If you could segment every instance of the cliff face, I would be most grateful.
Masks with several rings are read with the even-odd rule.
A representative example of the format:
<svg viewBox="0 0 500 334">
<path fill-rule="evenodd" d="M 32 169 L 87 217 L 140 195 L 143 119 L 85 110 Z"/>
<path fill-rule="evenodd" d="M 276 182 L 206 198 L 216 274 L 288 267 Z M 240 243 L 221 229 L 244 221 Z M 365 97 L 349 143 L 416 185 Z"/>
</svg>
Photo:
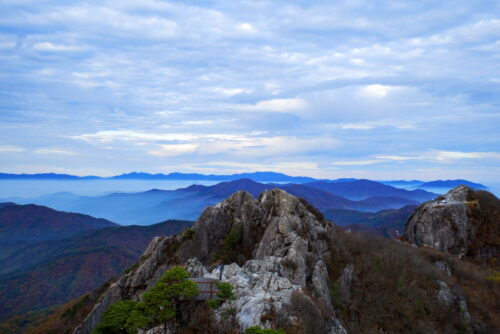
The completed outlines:
<svg viewBox="0 0 500 334">
<path fill-rule="evenodd" d="M 184 264 L 193 277 L 219 278 L 232 284 L 237 297 L 234 305 L 238 326 L 242 329 L 255 325 L 269 326 L 273 318 L 266 315 L 280 310 L 284 304 L 288 303 L 294 291 L 304 292 L 304 298 L 321 306 L 328 319 L 322 332 L 337 333 L 347 333 L 336 318 L 329 292 L 329 274 L 323 258 L 331 258 L 327 236 L 333 233 L 334 226 L 328 221 L 323 220 L 322 215 L 303 201 L 281 190 L 275 189 L 262 193 L 257 200 L 245 192 L 239 192 L 213 207 L 207 208 L 189 232 L 179 236 L 154 238 L 136 268 L 123 276 L 109 288 L 81 326 L 75 329 L 74 334 L 89 333 L 100 320 L 106 308 L 114 302 L 124 299 L 140 299 L 144 291 L 154 284 L 170 265 Z M 220 267 L 209 267 L 217 259 L 227 263 L 221 275 Z"/>
<path fill-rule="evenodd" d="M 482 261 L 498 257 L 500 253 L 500 200 L 490 193 L 485 191 L 475 191 L 465 186 L 457 186 L 444 195 L 419 206 L 409 218 L 405 230 L 405 237 L 409 242 L 418 246 L 425 246 L 461 257 L 469 258 L 478 261 Z"/>
</svg>

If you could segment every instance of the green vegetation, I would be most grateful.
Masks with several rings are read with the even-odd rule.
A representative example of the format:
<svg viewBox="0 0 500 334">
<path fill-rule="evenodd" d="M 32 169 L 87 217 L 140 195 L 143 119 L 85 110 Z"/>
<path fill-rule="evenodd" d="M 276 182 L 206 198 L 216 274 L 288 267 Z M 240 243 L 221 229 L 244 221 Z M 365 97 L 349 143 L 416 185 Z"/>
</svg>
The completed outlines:
<svg viewBox="0 0 500 334">
<path fill-rule="evenodd" d="M 245 334 L 286 334 L 283 330 L 267 329 L 263 329 L 257 326 L 253 326 L 246 329 Z"/>
<path fill-rule="evenodd" d="M 221 301 L 217 299 L 207 299 L 206 302 L 207 307 L 211 309 L 216 309 L 221 306 Z"/>
<path fill-rule="evenodd" d="M 223 283 L 217 283 L 216 285 L 219 292 L 218 292 L 217 296 L 221 299 L 225 301 L 232 301 L 236 299 L 236 295 L 234 294 L 232 285 L 231 284 L 226 282 L 221 282 Z"/>
<path fill-rule="evenodd" d="M 210 309 L 217 309 L 226 301 L 232 302 L 232 301 L 236 300 L 236 296 L 233 291 L 233 288 L 231 284 L 226 282 L 216 284 L 218 291 L 219 291 L 217 295 L 218 299 L 209 299 L 205 302 Z M 221 312 L 222 316 L 231 316 L 235 315 L 236 309 L 231 306 Z"/>
<path fill-rule="evenodd" d="M 69 308 L 62 314 L 61 318 L 70 318 L 74 317 L 78 310 L 82 308 L 83 305 L 88 302 L 89 298 L 89 296 L 87 293 L 85 296 L 80 299 L 77 303 Z"/>
<path fill-rule="evenodd" d="M 222 249 L 217 252 L 214 256 L 214 260 L 221 260 L 225 263 L 237 262 L 238 253 L 237 247 L 240 243 L 243 236 L 243 228 L 242 224 L 237 222 L 233 222 L 230 230 L 224 238 L 224 244 Z"/>
<path fill-rule="evenodd" d="M 486 277 L 487 280 L 492 282 L 499 283 L 500 283 L 500 271 L 493 271 L 492 274 Z"/>
<path fill-rule="evenodd" d="M 183 267 L 177 266 L 167 271 L 164 275 L 151 289 L 144 293 L 143 300 L 139 302 L 127 300 L 113 304 L 105 313 L 102 321 L 92 333 L 95 334 L 136 333 L 138 328 L 146 329 L 161 325 L 166 327 L 167 323 L 174 319 L 177 313 L 177 302 L 181 299 L 187 299 L 198 295 L 199 293 L 197 285 L 188 279 L 189 275 Z"/>
<path fill-rule="evenodd" d="M 130 300 L 124 300 L 113 304 L 105 313 L 101 322 L 91 334 L 111 334 L 132 333 L 136 333 L 136 328 L 134 325 L 134 320 L 131 316 L 133 312 L 137 307 L 138 302 Z"/>
<path fill-rule="evenodd" d="M 189 228 L 185 228 L 182 234 L 182 238 L 186 240 L 191 240 L 193 237 L 195 233 L 195 230 L 193 228 L 187 227 Z"/>
</svg>

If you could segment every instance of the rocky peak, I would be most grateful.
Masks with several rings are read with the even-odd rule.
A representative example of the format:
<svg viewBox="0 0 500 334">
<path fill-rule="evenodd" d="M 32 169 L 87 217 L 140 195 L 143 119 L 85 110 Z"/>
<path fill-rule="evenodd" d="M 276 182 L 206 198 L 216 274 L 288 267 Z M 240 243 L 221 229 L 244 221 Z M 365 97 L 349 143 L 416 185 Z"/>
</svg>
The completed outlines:
<svg viewBox="0 0 500 334">
<path fill-rule="evenodd" d="M 300 291 L 319 303 L 329 312 L 331 320 L 330 328 L 324 330 L 333 333 L 345 333 L 342 325 L 336 320 L 329 294 L 328 269 L 323 259 L 330 256 L 326 235 L 331 234 L 334 227 L 330 222 L 323 221 L 322 216 L 304 201 L 278 189 L 264 191 L 257 199 L 245 191 L 238 192 L 214 206 L 207 208 L 193 226 L 192 231 L 176 236 L 154 238 L 135 269 L 124 275 L 110 287 L 85 321 L 74 333 L 89 333 L 98 322 L 107 307 L 114 302 L 124 299 L 140 299 L 144 291 L 155 283 L 168 267 L 177 264 L 184 264 L 193 277 L 221 278 L 233 285 L 237 298 L 234 304 L 236 311 L 238 323 L 241 329 L 256 325 L 267 327 L 271 325 L 266 314 L 279 311 L 283 304 L 288 303 L 293 292 Z M 227 264 L 221 274 L 219 266 L 214 266 L 215 261 Z"/>
<path fill-rule="evenodd" d="M 490 193 L 482 190 L 476 191 L 466 186 L 461 185 L 454 188 L 444 195 L 420 205 L 408 219 L 405 230 L 405 237 L 409 242 L 418 246 L 426 246 L 461 257 L 466 257 L 478 260 L 485 260 L 499 256 L 500 245 L 498 241 L 500 234 L 500 200 Z"/>
</svg>

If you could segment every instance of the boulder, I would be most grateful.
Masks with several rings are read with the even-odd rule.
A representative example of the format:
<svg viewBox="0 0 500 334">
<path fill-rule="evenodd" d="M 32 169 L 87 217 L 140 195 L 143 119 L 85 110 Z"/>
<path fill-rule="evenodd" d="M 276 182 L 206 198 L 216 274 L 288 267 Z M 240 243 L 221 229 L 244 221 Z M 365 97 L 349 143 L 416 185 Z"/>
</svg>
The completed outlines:
<svg viewBox="0 0 500 334">
<path fill-rule="evenodd" d="M 444 195 L 420 205 L 408 219 L 405 229 L 405 239 L 414 245 L 430 247 L 443 252 L 455 255 L 461 258 L 469 258 L 480 261 L 498 257 L 500 249 L 500 200 L 487 191 L 477 191 L 465 186 L 457 186 Z"/>
</svg>

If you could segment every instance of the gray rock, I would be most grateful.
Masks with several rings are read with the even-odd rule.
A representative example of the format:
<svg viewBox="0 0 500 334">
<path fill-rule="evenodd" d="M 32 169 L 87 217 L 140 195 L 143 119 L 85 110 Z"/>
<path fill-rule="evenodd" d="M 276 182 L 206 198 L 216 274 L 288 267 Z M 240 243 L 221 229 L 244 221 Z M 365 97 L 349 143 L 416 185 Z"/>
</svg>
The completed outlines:
<svg viewBox="0 0 500 334">
<path fill-rule="evenodd" d="M 146 250 L 138 267 L 131 272 L 122 276 L 104 295 L 103 301 L 95 307 L 82 326 L 75 330 L 75 334 L 88 334 L 100 320 L 105 309 L 113 302 L 123 299 L 140 300 L 144 292 L 153 285 L 170 266 L 183 263 L 192 277 L 206 277 L 218 280 L 222 275 L 222 281 L 231 283 L 238 298 L 234 301 L 225 303 L 221 309 L 236 308 L 236 318 L 242 330 L 254 325 L 267 327 L 271 325 L 266 314 L 279 311 L 284 303 L 288 303 L 293 290 L 311 291 L 315 298 L 330 309 L 333 324 L 332 333 L 343 333 L 341 324 L 336 320 L 330 300 L 328 270 L 322 258 L 328 254 L 328 244 L 318 236 L 333 232 L 331 223 L 324 221 L 318 221 L 317 217 L 305 207 L 301 200 L 279 189 L 262 192 L 258 200 L 245 192 L 238 192 L 215 206 L 207 208 L 193 226 L 193 238 L 187 239 L 177 236 L 155 238 Z M 238 263 L 226 264 L 221 276 L 220 266 L 208 270 L 214 255 L 224 247 L 224 238 L 236 223 L 242 226 L 241 244 L 237 245 Z"/>
<path fill-rule="evenodd" d="M 444 304 L 449 307 L 454 306 L 458 308 L 463 319 L 465 323 L 469 323 L 471 319 L 470 314 L 468 311 L 467 302 L 463 296 L 454 294 L 449 287 L 444 281 L 438 280 L 437 282 L 439 289 L 437 296 L 438 300 Z"/>
<path fill-rule="evenodd" d="M 475 191 L 465 186 L 458 186 L 442 196 L 419 206 L 409 218 L 405 228 L 405 239 L 414 245 L 430 247 L 442 252 L 453 254 L 461 258 L 466 257 L 478 259 L 486 259 L 499 256 L 500 246 L 498 242 L 500 235 L 499 220 L 500 222 L 500 200 L 490 193 L 483 191 Z"/>
<path fill-rule="evenodd" d="M 452 275 L 450 267 L 448 263 L 444 261 L 435 261 L 434 263 L 433 261 L 433 266 L 437 269 L 444 272 L 449 276 L 451 276 Z"/>
<path fill-rule="evenodd" d="M 456 296 L 452 293 L 450 288 L 449 287 L 444 281 L 438 280 L 437 283 L 439 287 L 439 290 L 437 296 L 438 300 L 444 304 L 448 306 L 452 305 L 456 300 Z"/>
<path fill-rule="evenodd" d="M 353 279 L 354 271 L 354 265 L 352 264 L 348 264 L 344 269 L 342 274 L 339 279 L 339 284 L 340 296 L 344 301 L 349 302 L 351 299 L 351 288 Z"/>
</svg>

